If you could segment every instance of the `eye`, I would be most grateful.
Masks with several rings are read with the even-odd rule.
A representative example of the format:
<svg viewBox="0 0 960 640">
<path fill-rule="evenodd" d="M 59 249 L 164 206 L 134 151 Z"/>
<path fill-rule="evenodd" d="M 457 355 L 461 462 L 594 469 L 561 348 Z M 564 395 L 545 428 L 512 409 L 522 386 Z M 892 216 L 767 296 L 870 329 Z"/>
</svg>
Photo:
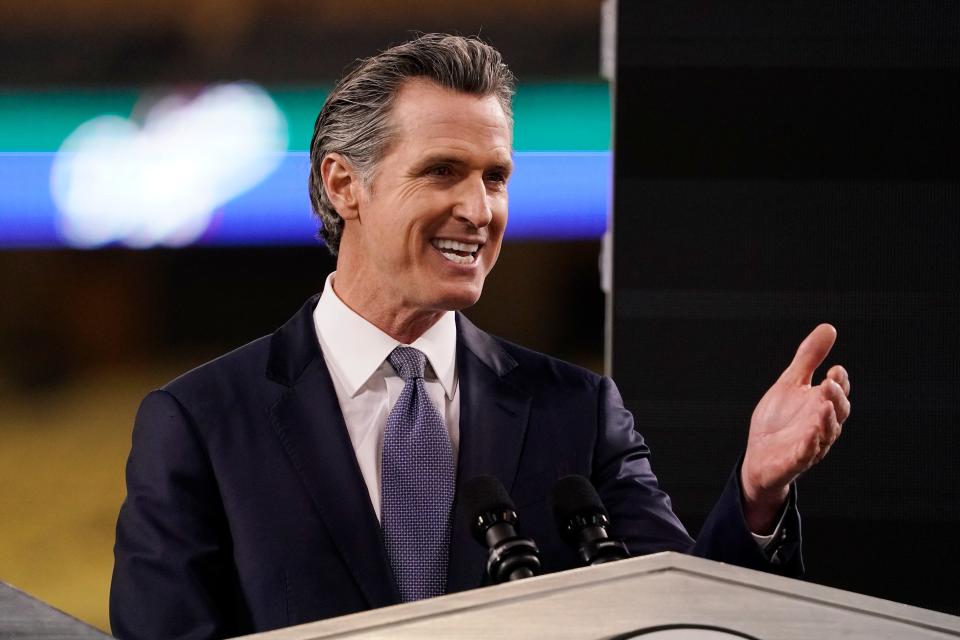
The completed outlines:
<svg viewBox="0 0 960 640">
<path fill-rule="evenodd" d="M 438 177 L 449 177 L 453 175 L 453 169 L 448 165 L 437 165 L 432 167 L 431 167 L 426 171 L 427 175 Z"/>
<path fill-rule="evenodd" d="M 506 172 L 500 171 L 490 171 L 485 174 L 485 180 L 489 183 L 500 186 L 505 186 L 508 180 L 508 176 Z"/>
</svg>

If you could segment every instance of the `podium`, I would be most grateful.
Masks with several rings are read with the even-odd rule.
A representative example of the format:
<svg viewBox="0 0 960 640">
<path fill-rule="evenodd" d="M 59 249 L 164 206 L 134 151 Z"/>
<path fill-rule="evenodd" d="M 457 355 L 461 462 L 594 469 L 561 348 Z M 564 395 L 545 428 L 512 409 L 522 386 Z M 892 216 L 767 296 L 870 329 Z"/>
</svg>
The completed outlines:
<svg viewBox="0 0 960 640">
<path fill-rule="evenodd" d="M 110 638 L 106 634 L 66 614 L 7 584 L 0 582 L 0 640 L 98 640 Z"/>
<path fill-rule="evenodd" d="M 522 639 L 593 640 L 636 637 L 642 640 L 752 638 L 761 640 L 890 639 L 960 638 L 960 618 L 950 615 L 671 552 L 665 552 L 594 567 L 583 568 L 455 594 L 404 605 L 399 605 L 244 637 L 257 640 L 372 639 Z"/>
</svg>

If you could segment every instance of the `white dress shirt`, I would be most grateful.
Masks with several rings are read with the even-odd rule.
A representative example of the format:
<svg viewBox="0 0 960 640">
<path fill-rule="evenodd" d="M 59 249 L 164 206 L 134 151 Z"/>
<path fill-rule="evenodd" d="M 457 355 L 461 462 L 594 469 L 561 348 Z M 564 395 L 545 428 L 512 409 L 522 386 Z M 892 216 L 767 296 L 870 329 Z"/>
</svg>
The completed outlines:
<svg viewBox="0 0 960 640">
<path fill-rule="evenodd" d="M 328 277 L 313 316 L 315 329 L 326 364 L 330 374 L 351 442 L 376 515 L 380 517 L 381 465 L 385 427 L 388 415 L 403 389 L 404 381 L 386 360 L 393 349 L 402 344 L 389 336 L 347 306 L 333 291 L 334 272 Z M 424 380 L 428 394 L 444 418 L 450 438 L 455 464 L 458 459 L 460 400 L 456 363 L 456 326 L 454 312 L 446 312 L 435 324 L 410 345 L 424 353 L 427 361 Z"/>
<path fill-rule="evenodd" d="M 402 344 L 389 336 L 344 304 L 333 290 L 334 272 L 327 277 L 323 291 L 313 314 L 315 329 L 326 364 L 330 374 L 353 448 L 376 515 L 380 517 L 381 461 L 386 420 L 405 384 L 386 359 L 393 350 Z M 447 312 L 411 345 L 426 354 L 425 386 L 431 399 L 443 415 L 450 438 L 456 465 L 459 441 L 460 398 L 456 362 L 456 326 L 454 312 Z M 767 536 L 751 533 L 758 545 L 764 550 L 779 534 L 783 519 L 782 515 L 775 531 Z"/>
</svg>

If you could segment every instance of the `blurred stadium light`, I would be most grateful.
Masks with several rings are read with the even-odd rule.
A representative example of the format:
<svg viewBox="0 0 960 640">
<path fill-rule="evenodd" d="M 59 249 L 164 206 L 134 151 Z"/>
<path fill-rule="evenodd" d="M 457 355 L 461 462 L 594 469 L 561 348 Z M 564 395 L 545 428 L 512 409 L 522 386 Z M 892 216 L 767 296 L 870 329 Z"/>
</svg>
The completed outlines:
<svg viewBox="0 0 960 640">
<path fill-rule="evenodd" d="M 56 219 L 59 235 L 68 246 L 87 248 L 118 242 L 129 247 L 182 246 L 196 241 L 209 227 L 217 209 L 263 181 L 280 164 L 287 147 L 287 128 L 284 116 L 263 89 L 250 84 L 227 84 L 210 87 L 194 98 L 175 94 L 166 96 L 147 110 L 142 126 L 116 115 L 101 115 L 80 125 L 64 142 L 52 161 L 50 191 L 60 217 Z"/>
<path fill-rule="evenodd" d="M 327 93 L 322 88 L 270 90 L 244 83 L 165 93 L 120 91 L 90 92 L 0 92 L 0 247 L 54 247 L 228 245 L 303 244 L 313 243 L 316 227 L 311 217 L 305 184 L 310 165 L 307 153 L 314 118 Z M 507 239 L 596 239 L 606 227 L 610 182 L 610 110 L 607 86 L 601 82 L 521 85 L 515 99 L 515 172 L 510 185 L 511 205 Z"/>
</svg>

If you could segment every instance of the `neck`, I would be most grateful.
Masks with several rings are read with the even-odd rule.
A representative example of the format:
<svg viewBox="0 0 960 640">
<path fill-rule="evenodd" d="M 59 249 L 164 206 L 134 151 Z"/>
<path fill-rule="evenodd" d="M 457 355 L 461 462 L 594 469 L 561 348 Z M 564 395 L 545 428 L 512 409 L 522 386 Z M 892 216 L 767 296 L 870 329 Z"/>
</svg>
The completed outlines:
<svg viewBox="0 0 960 640">
<path fill-rule="evenodd" d="M 339 271 L 332 281 L 334 292 L 346 306 L 395 340 L 403 344 L 411 344 L 435 324 L 446 312 L 442 310 L 426 310 L 407 307 L 401 304 L 392 303 L 387 296 L 350 286 L 349 278 L 341 278 Z"/>
</svg>

